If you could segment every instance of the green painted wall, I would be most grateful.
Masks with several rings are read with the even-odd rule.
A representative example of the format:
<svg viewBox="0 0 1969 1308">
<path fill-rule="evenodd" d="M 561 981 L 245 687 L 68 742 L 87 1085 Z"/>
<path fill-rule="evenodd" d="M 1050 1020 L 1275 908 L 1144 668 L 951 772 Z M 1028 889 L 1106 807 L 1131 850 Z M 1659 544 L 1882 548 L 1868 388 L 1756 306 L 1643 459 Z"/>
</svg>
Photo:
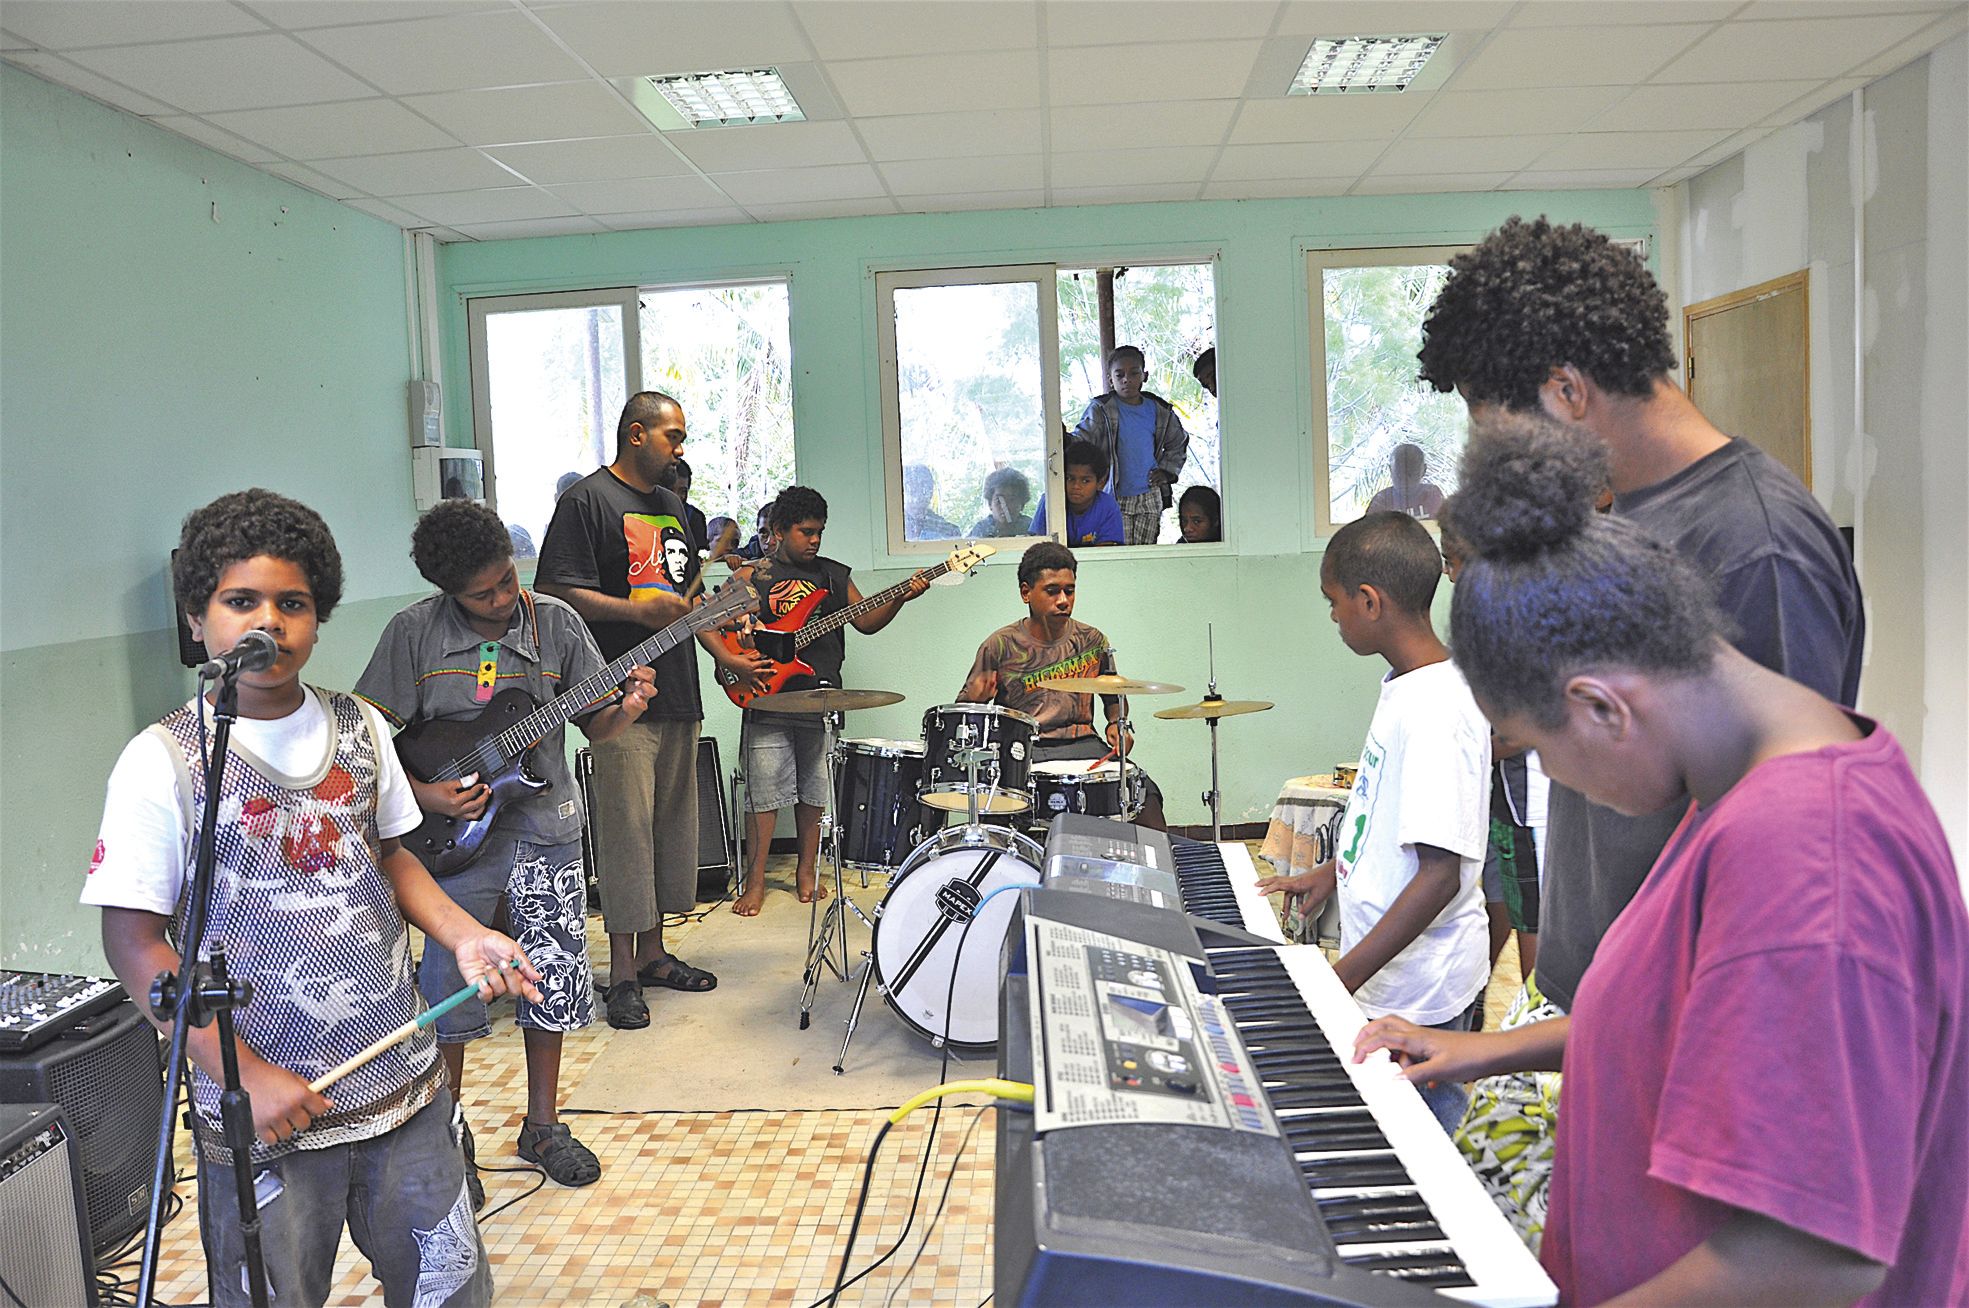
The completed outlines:
<svg viewBox="0 0 1969 1308">
<path fill-rule="evenodd" d="M 1186 696 L 1134 705 L 1143 760 L 1164 788 L 1173 822 L 1207 821 L 1208 731 L 1202 724 L 1153 721 L 1152 711 L 1197 697 L 1207 684 L 1206 625 L 1214 623 L 1219 686 L 1228 697 L 1273 699 L 1279 708 L 1221 728 L 1225 821 L 1264 821 L 1282 780 L 1356 756 L 1383 668 L 1349 655 L 1333 633 L 1317 590 L 1318 540 L 1314 536 L 1306 251 L 1311 248 L 1442 244 L 1475 240 L 1511 213 L 1545 213 L 1633 237 L 1653 232 L 1649 194 L 1629 191 L 1197 203 L 873 218 L 448 245 L 442 251 L 450 440 L 470 441 L 464 299 L 481 295 L 783 274 L 790 277 L 798 474 L 831 504 L 826 550 L 853 566 L 865 594 L 901 579 L 916 562 L 887 555 L 883 507 L 874 271 L 888 268 L 1024 262 L 1219 258 L 1219 338 L 1227 540 L 1223 545 L 1084 552 L 1078 615 L 1107 631 L 1126 671 L 1186 685 Z M 924 709 L 953 699 L 981 636 L 1022 613 L 1009 555 L 955 589 L 935 589 L 875 639 L 850 635 L 846 681 L 905 692 L 906 704 L 854 716 L 850 736 L 916 736 Z M 721 698 L 707 710 L 707 728 L 720 736 L 727 768 L 734 759 L 738 717 Z M 1086 398 L 1062 397 L 1070 414 Z"/>
<path fill-rule="evenodd" d="M 74 903 L 100 818 L 104 777 L 127 737 L 190 694 L 190 676 L 177 664 L 164 566 L 184 512 L 224 491 L 260 484 L 303 499 L 325 514 L 344 552 L 351 601 L 327 628 L 317 664 L 327 684 L 348 684 L 385 619 L 420 582 L 405 556 L 411 513 L 403 387 L 409 375 L 402 235 L 394 228 L 9 67 L 0 67 L 0 629 L 0 964 L 52 968 L 97 965 L 96 915 Z"/>
</svg>

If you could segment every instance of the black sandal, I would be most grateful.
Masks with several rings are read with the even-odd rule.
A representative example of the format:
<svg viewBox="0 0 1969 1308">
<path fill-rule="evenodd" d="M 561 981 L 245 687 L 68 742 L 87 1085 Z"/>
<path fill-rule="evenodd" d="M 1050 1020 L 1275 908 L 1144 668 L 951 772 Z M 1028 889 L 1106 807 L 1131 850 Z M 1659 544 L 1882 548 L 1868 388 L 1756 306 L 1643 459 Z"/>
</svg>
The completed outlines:
<svg viewBox="0 0 1969 1308">
<path fill-rule="evenodd" d="M 570 1129 L 564 1122 L 542 1126 L 523 1119 L 517 1150 L 521 1158 L 540 1165 L 552 1180 L 565 1187 L 587 1186 L 599 1180 L 602 1169 L 595 1154 L 572 1136 Z"/>
<path fill-rule="evenodd" d="M 688 992 L 705 992 L 715 989 L 718 983 L 716 975 L 702 969 L 692 967 L 676 956 L 671 955 L 661 962 L 648 964 L 637 972 L 637 980 L 643 987 L 659 987 Z M 668 971 L 659 971 L 667 964 Z"/>
</svg>

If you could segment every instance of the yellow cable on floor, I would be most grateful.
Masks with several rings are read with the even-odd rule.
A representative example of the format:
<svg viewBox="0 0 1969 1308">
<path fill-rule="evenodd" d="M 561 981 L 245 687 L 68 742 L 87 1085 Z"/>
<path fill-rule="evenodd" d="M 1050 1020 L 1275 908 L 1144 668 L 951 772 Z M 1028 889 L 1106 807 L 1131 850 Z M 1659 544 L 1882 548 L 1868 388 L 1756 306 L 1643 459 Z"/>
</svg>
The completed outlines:
<svg viewBox="0 0 1969 1308">
<path fill-rule="evenodd" d="M 890 1124 L 899 1123 L 913 1111 L 942 1096 L 955 1093 L 984 1093 L 1000 1099 L 1027 1104 L 1034 1102 L 1034 1085 L 996 1078 L 947 1082 L 931 1088 L 909 1099 L 889 1115 Z"/>
</svg>

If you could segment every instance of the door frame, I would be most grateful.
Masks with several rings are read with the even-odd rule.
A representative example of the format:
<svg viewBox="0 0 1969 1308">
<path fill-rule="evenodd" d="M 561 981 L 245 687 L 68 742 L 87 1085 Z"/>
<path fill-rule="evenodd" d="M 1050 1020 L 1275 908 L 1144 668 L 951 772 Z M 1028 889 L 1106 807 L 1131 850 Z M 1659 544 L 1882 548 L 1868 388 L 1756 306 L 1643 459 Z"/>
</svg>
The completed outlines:
<svg viewBox="0 0 1969 1308">
<path fill-rule="evenodd" d="M 1803 384 L 1802 480 L 1807 490 L 1811 490 L 1813 467 L 1810 284 L 1809 269 L 1802 270 L 1687 306 L 1683 310 L 1683 389 L 1693 398 L 1696 362 L 1693 347 L 1693 327 L 1699 319 L 1795 290 L 1802 296 L 1804 335 L 1802 344 Z"/>
</svg>

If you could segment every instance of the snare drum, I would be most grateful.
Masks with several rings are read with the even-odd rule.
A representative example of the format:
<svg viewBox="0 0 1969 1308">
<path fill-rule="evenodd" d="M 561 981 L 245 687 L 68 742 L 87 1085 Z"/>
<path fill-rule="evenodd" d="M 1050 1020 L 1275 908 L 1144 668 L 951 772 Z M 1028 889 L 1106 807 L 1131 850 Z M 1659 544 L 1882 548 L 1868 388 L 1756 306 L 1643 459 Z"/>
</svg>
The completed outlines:
<svg viewBox="0 0 1969 1308">
<path fill-rule="evenodd" d="M 895 866 L 920 837 L 917 828 L 917 795 L 921 782 L 925 746 L 919 741 L 875 739 L 847 739 L 838 743 L 834 760 L 836 840 L 844 867 L 881 872 Z"/>
<path fill-rule="evenodd" d="M 1035 823 L 1045 823 L 1058 814 L 1069 812 L 1093 816 L 1124 817 L 1139 811 L 1143 805 L 1146 789 L 1145 774 L 1132 764 L 1128 770 L 1128 803 L 1124 809 L 1121 770 L 1117 763 L 1107 763 L 1091 768 L 1086 761 L 1056 760 L 1035 764 L 1032 769 Z"/>
<path fill-rule="evenodd" d="M 1002 894 L 979 907 L 984 898 L 1004 886 L 1039 884 L 1044 849 L 1035 840 L 1003 827 L 967 826 L 949 828 L 930 838 L 907 857 L 877 909 L 871 948 L 879 992 L 904 1023 L 936 1045 L 945 1042 L 962 1053 L 987 1053 L 998 1043 L 1000 951 L 1011 922 L 1016 894 Z"/>
<path fill-rule="evenodd" d="M 975 789 L 979 813 L 1017 813 L 1030 807 L 1028 779 L 1032 741 L 1037 731 L 1037 720 L 1025 714 L 992 704 L 949 704 L 927 710 L 923 720 L 926 754 L 921 801 L 939 809 L 966 812 L 973 787 L 959 751 L 982 748 L 991 751 L 993 756 L 979 764 Z"/>
</svg>

